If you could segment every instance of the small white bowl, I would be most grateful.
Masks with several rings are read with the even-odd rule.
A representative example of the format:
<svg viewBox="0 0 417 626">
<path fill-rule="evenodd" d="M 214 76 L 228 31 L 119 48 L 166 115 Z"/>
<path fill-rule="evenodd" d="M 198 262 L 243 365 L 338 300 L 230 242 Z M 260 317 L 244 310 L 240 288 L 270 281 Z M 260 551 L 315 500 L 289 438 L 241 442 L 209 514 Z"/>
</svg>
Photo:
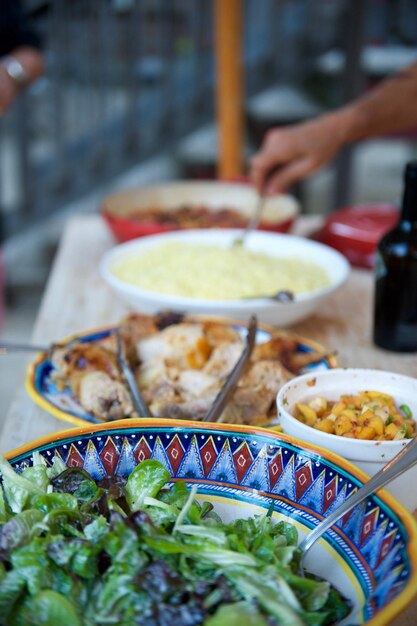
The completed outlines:
<svg viewBox="0 0 417 626">
<path fill-rule="evenodd" d="M 198 298 L 171 296 L 130 285 L 115 276 L 112 271 L 113 264 L 127 256 L 141 254 L 166 242 L 182 242 L 190 244 L 211 245 L 230 247 L 235 238 L 243 232 L 237 229 L 199 229 L 152 235 L 116 246 L 103 257 L 100 268 L 103 277 L 119 296 L 134 308 L 151 314 L 164 309 L 212 315 L 219 315 L 246 320 L 256 313 L 260 322 L 284 327 L 297 322 L 307 317 L 323 305 L 326 299 L 346 282 L 350 269 L 349 264 L 342 255 L 328 246 L 300 237 L 283 234 L 256 231 L 250 234 L 245 243 L 248 249 L 279 257 L 297 257 L 306 262 L 310 261 L 324 268 L 330 277 L 330 285 L 322 289 L 299 295 L 292 302 L 282 303 L 264 298 L 229 300 L 214 300 Z"/>
<path fill-rule="evenodd" d="M 304 441 L 315 444 L 338 454 L 355 464 L 370 476 L 374 475 L 406 445 L 412 440 L 406 439 L 393 441 L 359 440 L 326 433 L 305 424 L 294 417 L 296 403 L 305 403 L 317 396 L 322 396 L 329 400 L 337 401 L 341 394 L 356 394 L 361 391 L 368 390 L 382 391 L 392 396 L 398 406 L 405 404 L 409 406 L 414 418 L 417 418 L 417 379 L 394 373 L 377 370 L 353 368 L 347 369 L 338 368 L 332 370 L 316 372 L 299 376 L 291 380 L 282 387 L 277 396 L 278 420 L 285 433 Z M 409 488 L 417 482 L 417 464 L 384 488 L 397 498 L 407 509 L 414 511 L 417 507 L 417 489 Z"/>
</svg>

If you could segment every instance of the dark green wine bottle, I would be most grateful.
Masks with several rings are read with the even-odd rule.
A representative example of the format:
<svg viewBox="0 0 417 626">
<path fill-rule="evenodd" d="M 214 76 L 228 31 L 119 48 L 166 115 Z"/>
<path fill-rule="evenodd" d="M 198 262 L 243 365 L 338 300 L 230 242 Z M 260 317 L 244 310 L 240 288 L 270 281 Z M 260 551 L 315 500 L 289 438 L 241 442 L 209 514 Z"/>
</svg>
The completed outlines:
<svg viewBox="0 0 417 626">
<path fill-rule="evenodd" d="M 417 351 L 417 161 L 407 163 L 405 174 L 405 184 L 400 219 L 396 227 L 385 235 L 381 240 L 377 248 L 375 270 L 374 327 L 374 341 L 376 345 L 389 350 L 401 352 L 412 352 Z"/>
</svg>

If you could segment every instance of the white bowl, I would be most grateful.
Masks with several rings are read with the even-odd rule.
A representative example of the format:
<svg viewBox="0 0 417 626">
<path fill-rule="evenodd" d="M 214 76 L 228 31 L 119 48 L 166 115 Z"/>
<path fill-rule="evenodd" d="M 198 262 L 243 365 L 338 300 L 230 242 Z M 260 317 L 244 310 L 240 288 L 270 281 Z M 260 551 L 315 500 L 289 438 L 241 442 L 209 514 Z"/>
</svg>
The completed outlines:
<svg viewBox="0 0 417 626">
<path fill-rule="evenodd" d="M 186 297 L 171 296 L 127 284 L 112 273 L 111 268 L 118 261 L 127 256 L 145 253 L 152 248 L 167 242 L 182 242 L 190 244 L 212 245 L 228 247 L 243 231 L 236 229 L 198 229 L 153 235 L 116 246 L 103 257 L 100 268 L 103 277 L 119 296 L 133 307 L 147 313 L 154 313 L 163 309 L 232 317 L 242 320 L 248 320 L 255 312 L 261 322 L 283 327 L 297 322 L 305 318 L 322 306 L 326 299 L 346 281 L 351 267 L 342 255 L 328 246 L 300 237 L 283 234 L 256 231 L 250 234 L 245 243 L 248 249 L 279 257 L 297 257 L 305 261 L 310 261 L 324 268 L 330 277 L 330 285 L 322 289 L 299 295 L 290 303 L 281 303 L 263 298 L 232 300 L 214 300 Z"/>
<path fill-rule="evenodd" d="M 360 391 L 367 390 L 381 391 L 392 396 L 398 406 L 405 403 L 409 406 L 414 417 L 417 418 L 417 379 L 394 373 L 377 370 L 353 368 L 347 369 L 338 368 L 332 370 L 316 372 L 299 376 L 291 380 L 282 387 L 277 396 L 278 419 L 285 433 L 304 441 L 315 444 L 338 454 L 355 464 L 370 476 L 374 475 L 406 445 L 412 440 L 406 439 L 393 441 L 359 440 L 326 433 L 305 424 L 294 417 L 296 403 L 304 403 L 320 395 L 329 400 L 337 400 L 341 394 L 349 393 L 356 394 Z M 402 504 L 413 512 L 417 507 L 417 489 L 409 487 L 417 482 L 417 465 L 386 486 L 386 490 L 396 497 Z"/>
</svg>

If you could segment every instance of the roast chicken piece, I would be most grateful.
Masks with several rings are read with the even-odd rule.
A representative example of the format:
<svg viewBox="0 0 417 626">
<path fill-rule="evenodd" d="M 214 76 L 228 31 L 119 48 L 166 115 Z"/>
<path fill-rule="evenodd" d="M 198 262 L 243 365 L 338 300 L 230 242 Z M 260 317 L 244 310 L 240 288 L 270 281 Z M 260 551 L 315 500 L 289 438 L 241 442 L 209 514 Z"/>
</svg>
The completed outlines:
<svg viewBox="0 0 417 626">
<path fill-rule="evenodd" d="M 85 410 L 92 413 L 101 420 L 106 421 L 132 416 L 134 411 L 131 399 L 118 366 L 113 336 L 101 344 L 89 343 L 71 343 L 64 347 L 55 349 L 52 354 L 52 360 L 57 370 L 56 378 L 58 382 L 69 386 Z"/>
<path fill-rule="evenodd" d="M 72 344 L 71 343 L 61 348 L 56 348 L 52 354 L 52 361 L 57 370 L 59 378 L 64 379 L 74 392 L 76 396 L 79 396 L 81 381 L 88 372 L 102 372 L 107 374 L 109 379 L 120 380 L 120 373 L 117 362 L 117 355 L 103 345 L 99 345 L 94 343 L 86 342 Z"/>
<path fill-rule="evenodd" d="M 79 391 L 79 399 L 83 407 L 100 419 L 107 421 L 125 418 L 133 415 L 134 409 L 130 396 L 127 389 L 123 383 L 112 379 L 105 373 L 101 371 L 89 372 L 81 379 Z"/>
</svg>

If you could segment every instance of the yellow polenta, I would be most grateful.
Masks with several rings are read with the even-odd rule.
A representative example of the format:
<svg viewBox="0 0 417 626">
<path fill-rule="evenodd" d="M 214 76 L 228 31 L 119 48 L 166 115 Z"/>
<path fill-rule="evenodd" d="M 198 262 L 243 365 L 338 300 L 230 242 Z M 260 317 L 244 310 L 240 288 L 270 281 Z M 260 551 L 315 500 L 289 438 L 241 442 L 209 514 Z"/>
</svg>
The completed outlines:
<svg viewBox="0 0 417 626">
<path fill-rule="evenodd" d="M 125 283 L 151 291 L 174 296 L 220 300 L 229 300 L 259 295 L 272 294 L 279 290 L 289 290 L 296 294 L 314 291 L 330 285 L 330 280 L 325 270 L 309 260 L 305 260 L 295 257 L 277 257 L 259 252 L 251 251 L 244 247 L 222 247 L 214 245 L 200 245 L 175 242 L 168 242 L 142 252 L 129 254 L 115 262 L 111 268 L 112 273 Z"/>
</svg>

